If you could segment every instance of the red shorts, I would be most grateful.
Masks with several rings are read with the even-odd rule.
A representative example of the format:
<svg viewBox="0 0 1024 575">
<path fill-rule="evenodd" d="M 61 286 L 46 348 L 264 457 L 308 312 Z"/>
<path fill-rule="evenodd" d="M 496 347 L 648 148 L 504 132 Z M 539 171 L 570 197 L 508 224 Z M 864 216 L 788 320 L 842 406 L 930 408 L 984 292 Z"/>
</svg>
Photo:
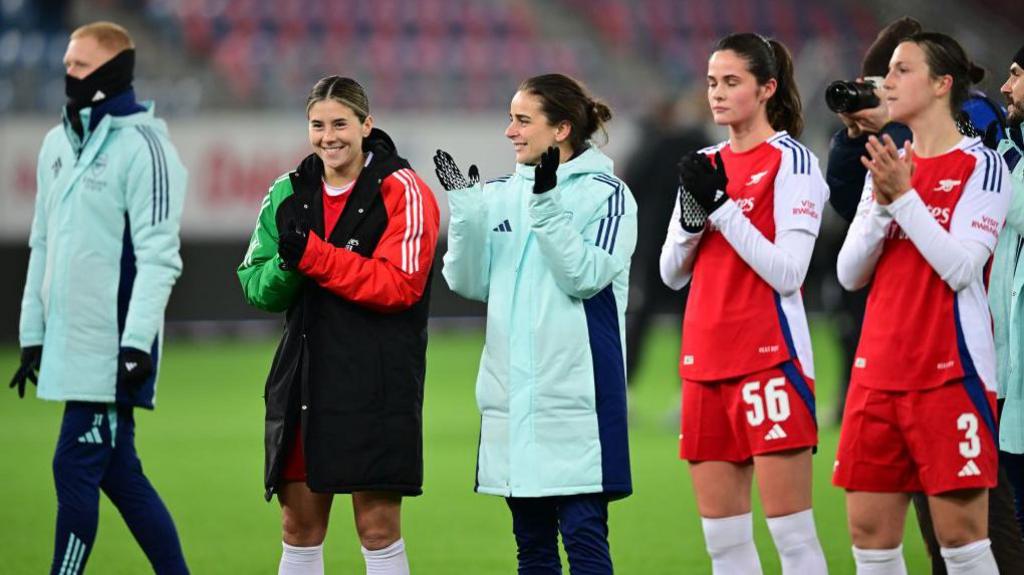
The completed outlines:
<svg viewBox="0 0 1024 575">
<path fill-rule="evenodd" d="M 787 362 L 778 366 L 746 376 L 717 381 L 705 382 L 684 379 L 682 386 L 682 415 L 680 441 L 680 458 L 691 461 L 707 460 L 745 462 L 756 455 L 817 446 L 817 428 L 814 411 L 814 381 L 805 376 L 795 362 Z"/>
<path fill-rule="evenodd" d="M 886 391 L 851 385 L 847 397 L 839 444 L 833 474 L 833 484 L 851 490 L 875 492 L 923 492 L 932 495 L 954 490 L 995 487 L 997 480 L 998 457 L 995 430 L 995 394 L 986 390 L 977 377 L 948 382 L 941 386 L 919 391 Z"/>
<path fill-rule="evenodd" d="M 288 444 L 284 467 L 282 473 L 282 480 L 291 482 L 296 481 L 304 482 L 307 480 L 306 469 L 302 440 L 302 433 L 301 424 L 297 422 L 289 446 Z"/>
</svg>

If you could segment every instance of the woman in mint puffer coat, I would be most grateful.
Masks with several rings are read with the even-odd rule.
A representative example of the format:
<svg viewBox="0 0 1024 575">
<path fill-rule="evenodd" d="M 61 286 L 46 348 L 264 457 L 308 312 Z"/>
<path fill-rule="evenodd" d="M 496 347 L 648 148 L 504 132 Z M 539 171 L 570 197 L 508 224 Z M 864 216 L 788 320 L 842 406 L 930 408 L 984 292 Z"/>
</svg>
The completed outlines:
<svg viewBox="0 0 1024 575">
<path fill-rule="evenodd" d="M 612 116 L 607 106 L 589 96 L 577 81 L 557 73 L 527 79 L 512 98 L 507 135 L 517 156 L 515 173 L 480 184 L 474 165 L 467 181 L 448 154 L 439 150 L 435 160 L 438 176 L 448 193 L 451 216 L 443 274 L 453 292 L 488 304 L 486 336 L 476 387 L 481 424 L 476 491 L 505 497 L 512 512 L 520 569 L 561 573 L 557 539 L 560 530 L 572 570 L 602 573 L 612 571 L 607 539 L 607 502 L 632 493 L 627 441 L 624 327 L 630 260 L 636 241 L 636 204 L 627 186 L 613 174 L 613 162 L 589 141 Z"/>
</svg>

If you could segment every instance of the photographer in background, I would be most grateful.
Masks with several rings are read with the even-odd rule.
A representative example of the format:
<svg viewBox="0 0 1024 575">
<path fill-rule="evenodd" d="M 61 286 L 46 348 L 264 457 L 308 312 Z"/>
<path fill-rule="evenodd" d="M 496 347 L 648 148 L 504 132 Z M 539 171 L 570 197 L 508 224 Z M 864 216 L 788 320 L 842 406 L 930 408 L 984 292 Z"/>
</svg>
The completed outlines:
<svg viewBox="0 0 1024 575">
<path fill-rule="evenodd" d="M 912 18 L 902 18 L 890 24 L 881 31 L 866 53 L 862 63 L 862 77 L 855 82 L 833 82 L 826 91 L 826 101 L 846 127 L 836 132 L 831 140 L 826 172 L 826 181 L 830 189 L 829 203 L 848 225 L 852 220 L 861 196 L 867 171 L 860 159 L 865 153 L 865 146 L 870 135 L 890 135 L 898 149 L 912 136 L 910 130 L 903 124 L 889 122 L 888 109 L 875 92 L 880 90 L 880 79 L 886 75 L 890 58 L 900 39 L 922 30 L 920 24 Z M 843 375 L 837 408 L 838 418 L 842 417 L 848 385 L 848 377 L 853 365 L 853 353 L 858 343 L 865 310 L 867 290 L 852 292 L 840 290 L 839 308 L 835 314 L 843 357 Z M 849 91 L 836 89 L 836 84 L 861 84 L 874 84 L 879 87 L 866 94 L 862 88 L 854 97 Z"/>
<path fill-rule="evenodd" d="M 887 74 L 892 53 L 901 40 L 922 31 L 920 23 L 913 18 L 905 17 L 893 22 L 881 30 L 863 58 L 861 76 L 854 82 L 833 82 L 826 91 L 826 102 L 846 126 L 834 135 L 831 141 L 826 176 L 830 191 L 829 203 L 847 223 L 852 220 L 861 196 L 867 171 L 859 158 L 868 155 L 865 148 L 869 136 L 889 135 L 898 150 L 912 135 L 907 125 L 889 121 L 889 113 L 884 101 L 881 78 Z M 1011 572 L 1014 567 L 1024 565 L 1024 544 L 1014 516 L 1014 500 L 1005 471 L 1000 468 L 999 483 L 989 494 L 989 532 L 993 553 L 1002 572 Z M 985 136 L 985 143 L 993 148 L 1002 136 L 1004 122 L 1001 108 L 979 91 L 973 91 L 961 108 L 958 128 L 966 135 Z M 864 289 L 854 292 L 842 291 L 837 318 L 844 358 L 844 373 L 849 374 L 852 368 L 853 354 L 859 341 L 868 290 Z M 946 574 L 945 564 L 940 554 L 930 516 L 927 497 L 920 492 L 912 497 L 921 533 L 932 560 L 932 574 Z M 848 380 L 844 378 L 839 398 L 839 415 L 843 414 Z"/>
</svg>

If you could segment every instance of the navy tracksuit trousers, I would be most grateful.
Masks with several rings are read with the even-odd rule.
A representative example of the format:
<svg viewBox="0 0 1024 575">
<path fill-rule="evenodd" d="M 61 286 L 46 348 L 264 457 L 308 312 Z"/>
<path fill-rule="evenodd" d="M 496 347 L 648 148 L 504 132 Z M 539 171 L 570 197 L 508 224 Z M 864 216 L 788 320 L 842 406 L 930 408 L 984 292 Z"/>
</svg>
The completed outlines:
<svg viewBox="0 0 1024 575">
<path fill-rule="evenodd" d="M 157 574 L 179 574 L 188 573 L 174 523 L 166 507 L 144 474 L 134 446 L 134 417 L 132 408 L 113 404 L 67 401 L 53 464 L 53 471 L 58 503 L 55 547 L 51 570 L 52 575 L 76 575 L 83 572 L 96 536 L 99 513 L 99 494 L 101 489 L 118 509 Z"/>
<path fill-rule="evenodd" d="M 513 516 L 513 529 L 518 549 L 518 575 L 558 575 L 562 573 L 558 547 L 558 537 L 561 533 L 572 575 L 609 575 L 613 572 L 608 540 L 608 498 L 602 494 L 579 495 L 532 498 L 505 498 Z"/>
</svg>

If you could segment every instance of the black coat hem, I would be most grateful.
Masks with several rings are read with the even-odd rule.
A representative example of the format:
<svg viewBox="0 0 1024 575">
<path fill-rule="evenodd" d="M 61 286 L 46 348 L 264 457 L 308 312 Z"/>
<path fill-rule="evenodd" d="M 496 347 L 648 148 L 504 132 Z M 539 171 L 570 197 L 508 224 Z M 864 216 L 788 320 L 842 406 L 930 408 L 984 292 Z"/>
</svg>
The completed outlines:
<svg viewBox="0 0 1024 575">
<path fill-rule="evenodd" d="M 422 489 L 421 485 L 381 483 L 360 484 L 356 485 L 350 484 L 311 484 L 307 480 L 307 484 L 313 492 L 322 493 L 349 494 L 356 492 L 375 491 L 391 492 L 398 493 L 404 496 L 418 496 L 422 494 Z"/>
</svg>

